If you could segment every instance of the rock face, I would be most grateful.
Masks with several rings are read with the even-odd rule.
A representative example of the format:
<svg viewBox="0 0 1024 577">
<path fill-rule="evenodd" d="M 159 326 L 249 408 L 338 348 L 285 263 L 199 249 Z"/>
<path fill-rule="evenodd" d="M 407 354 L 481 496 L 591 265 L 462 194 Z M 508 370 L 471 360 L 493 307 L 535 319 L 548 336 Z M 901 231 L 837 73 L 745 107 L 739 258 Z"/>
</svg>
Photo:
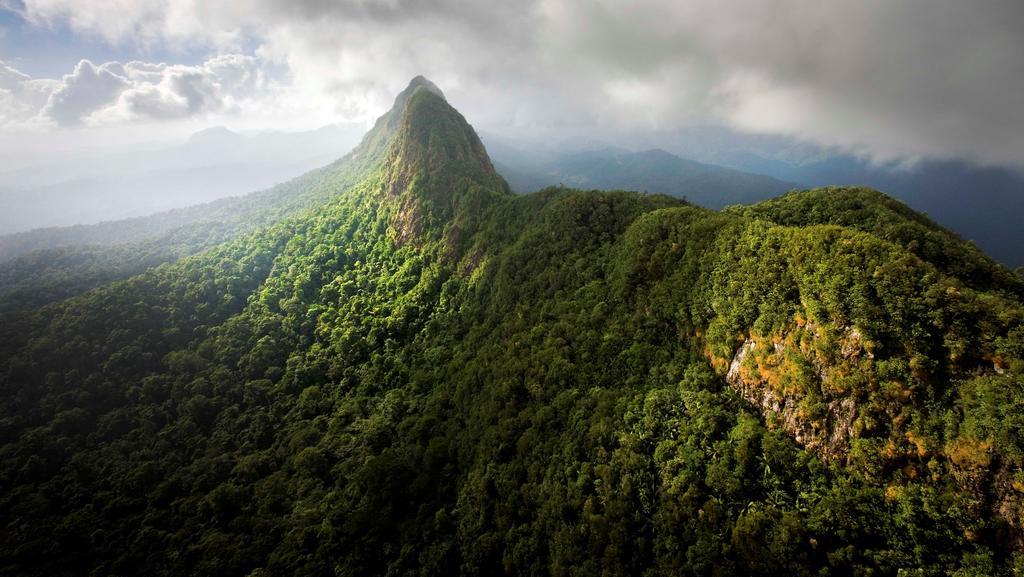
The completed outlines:
<svg viewBox="0 0 1024 577">
<path fill-rule="evenodd" d="M 807 358 L 806 351 L 796 348 L 784 338 L 758 340 L 748 336 L 733 357 L 725 377 L 728 384 L 734 388 L 743 399 L 759 409 L 766 419 L 779 426 L 803 446 L 816 451 L 824 458 L 831 460 L 843 457 L 849 449 L 858 407 L 856 399 L 849 395 L 831 395 L 823 381 L 829 378 L 830 369 L 817 358 Z M 822 398 L 781 382 L 771 371 L 794 361 L 791 356 L 797 356 L 796 363 L 809 363 L 814 369 L 813 374 L 803 375 L 816 381 Z M 846 338 L 843 347 L 843 358 L 852 358 L 861 352 L 856 344 L 857 338 Z"/>
<path fill-rule="evenodd" d="M 748 337 L 732 359 L 725 379 L 740 395 L 744 400 L 758 408 L 766 418 L 776 423 L 800 444 L 816 451 L 824 457 L 830 459 L 841 457 L 848 451 L 857 405 L 852 397 L 828 399 L 824 401 L 824 414 L 818 419 L 810 418 L 805 402 L 806 396 L 791 392 L 775 390 L 765 378 L 753 376 L 744 367 L 744 363 L 758 346 L 758 342 Z M 785 354 L 785 345 L 775 342 L 773 355 Z"/>
</svg>

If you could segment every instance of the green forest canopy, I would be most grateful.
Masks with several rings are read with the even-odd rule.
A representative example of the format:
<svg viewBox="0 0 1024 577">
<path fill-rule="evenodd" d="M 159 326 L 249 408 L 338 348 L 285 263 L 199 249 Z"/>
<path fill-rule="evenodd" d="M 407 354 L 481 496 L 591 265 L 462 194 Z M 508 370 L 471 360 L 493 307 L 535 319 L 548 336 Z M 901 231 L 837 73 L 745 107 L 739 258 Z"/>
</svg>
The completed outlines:
<svg viewBox="0 0 1024 577">
<path fill-rule="evenodd" d="M 427 80 L 417 77 L 353 153 L 293 193 L 313 201 L 233 232 L 193 254 L 38 308 L 14 307 L 0 320 L 0 521 L 0 573 L 24 575 L 494 575 L 1013 575 L 1024 571 L 1024 282 L 972 246 L 881 193 L 850 187 L 797 192 L 757 205 L 714 212 L 665 196 L 552 188 L 524 196 L 511 196 L 472 129 Z"/>
</svg>

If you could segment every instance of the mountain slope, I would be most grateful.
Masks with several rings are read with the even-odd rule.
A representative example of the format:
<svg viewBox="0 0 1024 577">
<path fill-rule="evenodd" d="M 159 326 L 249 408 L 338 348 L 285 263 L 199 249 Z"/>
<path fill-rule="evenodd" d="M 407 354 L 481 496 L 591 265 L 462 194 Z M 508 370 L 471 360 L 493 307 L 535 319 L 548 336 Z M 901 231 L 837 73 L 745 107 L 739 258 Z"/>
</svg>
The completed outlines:
<svg viewBox="0 0 1024 577">
<path fill-rule="evenodd" d="M 389 141 L 394 135 L 405 100 L 418 84 L 414 82 L 396 98 L 395 105 L 352 151 L 337 161 L 264 191 L 138 218 L 88 225 L 37 230 L 0 237 L 0 312 L 40 306 L 79 294 L 104 283 L 138 274 L 150 268 L 196 253 L 225 241 L 315 208 L 366 177 L 367 171 L 379 163 Z M 224 136 L 214 133 L 201 136 L 201 140 Z"/>
<path fill-rule="evenodd" d="M 748 207 L 732 207 L 729 212 L 755 218 L 763 218 L 785 226 L 805 226 L 819 224 L 833 224 L 860 230 L 901 245 L 911 252 L 949 275 L 957 277 L 974 288 L 1007 290 L 1021 296 L 1021 278 L 985 256 L 982 252 L 952 232 L 943 228 L 926 216 L 914 211 L 904 204 L 877 191 L 861 187 L 827 187 L 806 191 L 795 192 Z"/>
<path fill-rule="evenodd" d="M 816 162 L 796 165 L 784 164 L 777 168 L 764 167 L 764 173 L 817 186 L 828 184 L 855 184 L 884 190 L 949 227 L 975 243 L 993 257 L 1013 267 L 1024 265 L 1024 253 L 1020 248 L 1024 240 L 1017 219 L 1024 210 L 1024 176 L 1019 169 L 979 166 L 966 161 L 934 159 L 921 161 L 912 166 L 889 165 L 877 166 L 867 161 L 846 155 L 835 155 Z M 752 171 L 756 165 L 737 164 L 741 168 Z"/>
<path fill-rule="evenodd" d="M 523 197 L 510 195 L 472 129 L 431 84 L 418 77 L 353 154 L 363 178 L 309 209 L 191 256 L 48 307 L 0 329 L 0 438 L 9 439 L 0 449 L 0 572 L 13 574 L 322 575 L 398 574 L 719 575 L 1010 574 L 1021 565 L 1024 440 L 1024 307 L 1013 281 L 960 279 L 960 270 L 1000 270 L 968 245 L 873 192 L 798 223 L 778 224 L 785 210 L 714 212 L 668 196 L 549 188 Z M 899 219 L 939 243 L 937 251 L 914 253 Z M 857 227 L 823 222 L 865 210 L 888 217 Z M 812 191 L 783 196 L 784 206 L 818 198 Z"/>
<path fill-rule="evenodd" d="M 315 207 L 362 176 L 347 157 L 326 167 L 311 172 L 268 190 L 150 216 L 94 225 L 40 230 L 0 237 L 0 311 L 35 307 L 80 294 L 99 285 L 138 274 L 150 268 L 196 253 L 230 239 Z"/>
</svg>

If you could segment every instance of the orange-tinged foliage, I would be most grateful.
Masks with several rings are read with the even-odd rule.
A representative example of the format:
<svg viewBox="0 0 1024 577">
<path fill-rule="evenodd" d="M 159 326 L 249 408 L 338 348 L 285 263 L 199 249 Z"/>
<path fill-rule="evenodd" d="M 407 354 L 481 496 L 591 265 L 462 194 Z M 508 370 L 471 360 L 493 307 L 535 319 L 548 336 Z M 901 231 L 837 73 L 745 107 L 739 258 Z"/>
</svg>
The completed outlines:
<svg viewBox="0 0 1024 577">
<path fill-rule="evenodd" d="M 903 467 L 903 473 L 908 479 L 913 480 L 917 478 L 919 473 L 918 468 L 912 464 L 908 464 Z"/>
<path fill-rule="evenodd" d="M 900 499 L 903 495 L 904 491 L 904 487 L 900 485 L 893 484 L 886 487 L 885 496 L 888 501 L 896 501 Z"/>
<path fill-rule="evenodd" d="M 932 453 L 928 445 L 928 439 L 919 436 L 912 430 L 908 430 L 905 435 L 908 441 L 916 447 L 917 456 L 923 459 L 927 457 Z"/>
<path fill-rule="evenodd" d="M 963 436 L 958 438 L 950 445 L 946 447 L 945 453 L 953 464 L 964 469 L 976 469 L 987 468 L 991 463 L 992 440 L 980 440 Z"/>
<path fill-rule="evenodd" d="M 711 347 L 705 344 L 703 348 L 703 354 L 705 358 L 707 358 L 713 369 L 718 374 L 723 375 L 728 371 L 730 360 L 726 358 L 716 356 L 712 350 Z"/>
<path fill-rule="evenodd" d="M 901 452 L 898 447 L 896 443 L 893 439 L 889 439 L 884 447 L 881 452 L 882 457 L 888 460 L 892 460 L 901 454 Z"/>
</svg>

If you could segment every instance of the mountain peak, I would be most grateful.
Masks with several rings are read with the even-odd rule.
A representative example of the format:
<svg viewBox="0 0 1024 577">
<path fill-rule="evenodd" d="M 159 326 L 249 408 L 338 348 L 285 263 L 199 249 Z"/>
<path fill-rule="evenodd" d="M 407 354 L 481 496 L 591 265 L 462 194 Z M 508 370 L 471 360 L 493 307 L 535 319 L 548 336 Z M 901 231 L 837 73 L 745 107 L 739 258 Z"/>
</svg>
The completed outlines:
<svg viewBox="0 0 1024 577">
<path fill-rule="evenodd" d="M 444 94 L 438 86 L 423 76 L 419 75 L 411 80 L 407 87 L 396 96 L 394 103 L 390 111 L 386 114 L 388 126 L 393 129 L 397 126 L 408 103 L 412 96 L 421 90 L 435 95 L 446 101 Z"/>
<path fill-rule="evenodd" d="M 440 232 L 450 239 L 460 234 L 449 231 L 465 230 L 491 200 L 512 194 L 507 184 L 496 171 L 479 137 L 462 115 L 449 104 L 440 88 L 423 76 L 416 76 L 396 97 L 393 107 L 378 119 L 359 145 L 346 158 L 365 171 L 380 170 L 380 193 L 399 207 L 392 224 L 397 242 L 402 244 L 431 230 Z"/>
<path fill-rule="evenodd" d="M 458 174 L 485 186 L 501 189 L 504 184 L 496 172 L 479 137 L 463 116 L 446 101 L 440 90 L 426 79 L 418 76 L 396 100 L 396 106 L 401 103 L 401 114 L 396 117 L 396 125 L 387 160 L 388 171 L 393 178 L 389 183 L 388 195 L 397 196 L 407 189 L 418 176 L 436 183 L 447 180 L 448 175 Z"/>
<path fill-rule="evenodd" d="M 438 86 L 422 75 L 417 75 L 409 83 L 396 97 L 392 106 L 389 110 L 377 119 L 372 129 L 365 134 L 360 144 L 349 155 L 354 159 L 360 159 L 365 162 L 372 162 L 381 158 L 386 152 L 388 146 L 398 129 L 408 102 L 415 92 L 422 91 L 435 95 L 441 99 L 446 101 L 444 94 Z"/>
<path fill-rule="evenodd" d="M 411 95 L 417 88 L 422 88 L 431 92 L 443 98 L 445 98 L 443 93 L 437 85 L 422 75 L 417 75 L 412 79 L 407 87 L 400 95 Z"/>
<path fill-rule="evenodd" d="M 215 126 L 200 130 L 192 134 L 188 139 L 188 143 L 201 143 L 214 142 L 235 141 L 241 139 L 245 139 L 246 137 L 223 126 Z"/>
<path fill-rule="evenodd" d="M 447 102 L 439 88 L 424 77 L 418 75 L 396 99 L 395 107 L 388 113 L 389 142 L 383 165 L 383 192 L 387 197 L 398 199 L 401 207 L 395 226 L 398 242 L 402 243 L 429 228 L 439 225 L 443 228 L 479 212 L 490 199 L 510 193 L 504 179 L 496 172 L 483 144 L 474 130 L 462 115 Z"/>
</svg>

